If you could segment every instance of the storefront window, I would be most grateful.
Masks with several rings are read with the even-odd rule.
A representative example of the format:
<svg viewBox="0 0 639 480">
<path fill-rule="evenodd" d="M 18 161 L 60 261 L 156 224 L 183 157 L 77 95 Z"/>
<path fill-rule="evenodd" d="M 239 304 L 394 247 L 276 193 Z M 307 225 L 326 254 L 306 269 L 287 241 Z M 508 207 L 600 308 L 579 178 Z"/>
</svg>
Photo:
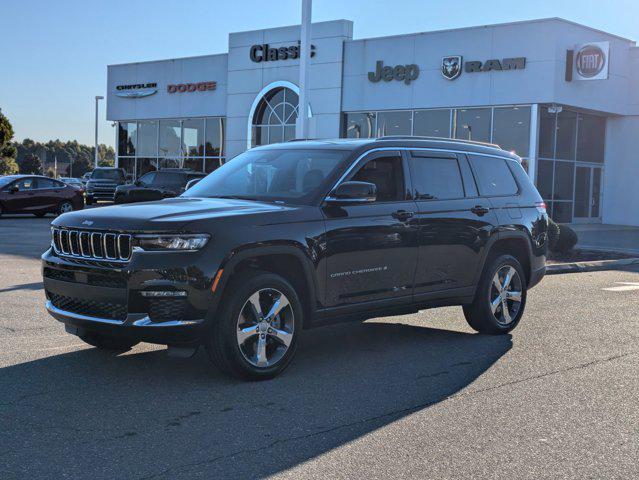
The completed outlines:
<svg viewBox="0 0 639 480">
<path fill-rule="evenodd" d="M 206 173 L 210 173 L 216 169 L 222 164 L 222 160 L 218 158 L 209 158 L 205 159 L 205 166 L 204 170 Z"/>
<path fill-rule="evenodd" d="M 118 125 L 118 151 L 120 156 L 135 156 L 136 152 L 137 133 L 137 126 L 136 122 L 120 122 Z"/>
<path fill-rule="evenodd" d="M 539 148 L 538 153 L 541 158 L 554 158 L 554 149 L 556 126 L 556 114 L 548 112 L 548 108 L 542 108 L 541 110 L 539 124 Z"/>
<path fill-rule="evenodd" d="M 283 142 L 294 138 L 295 132 L 295 128 L 298 112 L 298 105 L 299 99 L 297 94 L 289 88 L 285 87 L 276 87 L 265 94 L 260 101 L 253 116 L 253 123 L 252 134 L 253 132 L 252 144 L 256 146 Z"/>
<path fill-rule="evenodd" d="M 573 209 L 573 202 L 553 202 L 553 208 L 552 217 L 556 222 L 561 223 L 569 223 L 572 221 Z"/>
<path fill-rule="evenodd" d="M 587 114 L 580 114 L 578 121 L 577 161 L 586 162 L 603 163 L 604 157 L 605 130 L 606 124 L 606 118 Z"/>
<path fill-rule="evenodd" d="M 574 163 L 570 162 L 564 162 L 558 161 L 555 162 L 554 183 L 553 200 L 563 200 L 572 201 L 573 199 Z"/>
<path fill-rule="evenodd" d="M 149 172 L 157 170 L 157 159 L 153 158 L 137 158 L 136 171 L 136 179 L 143 175 Z"/>
<path fill-rule="evenodd" d="M 467 140 L 487 142 L 491 141 L 491 108 L 479 108 L 477 109 L 458 109 L 456 112 L 456 119 L 455 138 Z"/>
<path fill-rule="evenodd" d="M 398 111 L 396 112 L 379 112 L 377 116 L 377 136 L 379 137 L 391 135 L 411 135 L 412 127 L 412 111 Z"/>
<path fill-rule="evenodd" d="M 185 119 L 182 123 L 183 133 L 184 155 L 190 157 L 200 157 L 204 156 L 204 119 Z"/>
<path fill-rule="evenodd" d="M 158 163 L 159 169 L 168 168 L 182 168 L 182 159 L 178 158 L 159 158 Z"/>
<path fill-rule="evenodd" d="M 444 110 L 417 110 L 414 112 L 413 123 L 413 135 L 419 136 L 440 137 L 450 138 L 451 111 L 447 109 Z"/>
<path fill-rule="evenodd" d="M 557 137 L 556 142 L 556 159 L 574 160 L 575 158 L 576 135 L 577 125 L 577 116 L 576 112 L 563 109 L 557 116 L 557 122 L 556 133 Z"/>
<path fill-rule="evenodd" d="M 224 135 L 225 127 L 224 122 L 224 118 L 208 118 L 206 121 L 206 132 L 205 155 L 208 156 L 223 156 Z"/>
<path fill-rule="evenodd" d="M 195 171 L 201 172 L 204 171 L 203 168 L 203 164 L 204 160 L 201 158 L 186 158 L 185 160 L 184 158 L 183 168 L 187 169 L 191 169 Z"/>
<path fill-rule="evenodd" d="M 137 155 L 143 157 L 153 157 L 157 156 L 158 138 L 158 121 L 153 120 L 149 121 L 139 121 L 137 131 L 138 136 Z"/>
<path fill-rule="evenodd" d="M 159 156 L 164 157 L 177 157 L 182 155 L 181 140 L 181 124 L 180 120 L 160 120 L 159 125 Z"/>
<path fill-rule="evenodd" d="M 502 148 L 509 151 L 513 151 L 520 156 L 528 156 L 530 140 L 530 107 L 507 107 L 505 108 L 495 108 L 493 116 L 493 133 L 492 142 L 497 144 Z"/>
<path fill-rule="evenodd" d="M 123 168 L 126 172 L 127 175 L 134 175 L 135 173 L 135 158 L 122 158 L 120 159 L 119 160 L 119 165 L 118 163 L 119 168 Z"/>
<path fill-rule="evenodd" d="M 376 114 L 371 112 L 366 112 L 364 113 L 348 113 L 344 114 L 344 136 L 347 138 L 372 138 L 374 134 L 375 123 L 376 119 Z"/>
<path fill-rule="evenodd" d="M 537 179 L 537 188 L 540 194 L 544 200 L 549 200 L 552 198 L 553 178 L 553 168 L 554 162 L 547 160 L 538 160 Z"/>
</svg>

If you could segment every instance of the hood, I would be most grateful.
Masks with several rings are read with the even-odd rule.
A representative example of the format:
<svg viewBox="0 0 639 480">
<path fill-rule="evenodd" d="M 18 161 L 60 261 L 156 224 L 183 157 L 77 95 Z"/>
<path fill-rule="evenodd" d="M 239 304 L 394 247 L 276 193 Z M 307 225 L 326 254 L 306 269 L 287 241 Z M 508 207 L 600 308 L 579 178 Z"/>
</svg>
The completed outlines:
<svg viewBox="0 0 639 480">
<path fill-rule="evenodd" d="M 179 197 L 152 202 L 135 203 L 93 208 L 68 213 L 60 216 L 53 221 L 51 225 L 78 228 L 127 231 L 179 231 L 191 222 L 227 217 L 251 215 L 269 213 L 295 209 L 296 207 L 245 200 L 225 199 L 189 198 Z"/>
</svg>

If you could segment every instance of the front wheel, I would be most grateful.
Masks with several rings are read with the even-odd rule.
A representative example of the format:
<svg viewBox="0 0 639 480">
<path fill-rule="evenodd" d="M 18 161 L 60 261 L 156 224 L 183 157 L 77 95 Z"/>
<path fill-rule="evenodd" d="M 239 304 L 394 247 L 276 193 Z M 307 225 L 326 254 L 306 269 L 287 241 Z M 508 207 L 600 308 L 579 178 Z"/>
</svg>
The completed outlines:
<svg viewBox="0 0 639 480">
<path fill-rule="evenodd" d="M 212 361 L 224 372 L 239 378 L 258 380 L 273 378 L 284 370 L 292 360 L 297 347 L 297 341 L 302 323 L 303 309 L 296 291 L 288 281 L 279 275 L 265 272 L 246 272 L 231 281 L 226 291 L 211 333 L 204 344 Z"/>
<path fill-rule="evenodd" d="M 115 337 L 107 335 L 90 332 L 88 332 L 78 337 L 86 343 L 99 349 L 119 351 L 123 351 L 128 350 L 139 343 L 138 341 Z"/>
<path fill-rule="evenodd" d="M 511 255 L 501 255 L 487 262 L 479 283 L 473 303 L 463 307 L 466 320 L 473 329 L 481 333 L 492 334 L 501 334 L 508 333 L 516 327 L 524 313 L 527 291 L 526 277 L 519 261 Z"/>
</svg>

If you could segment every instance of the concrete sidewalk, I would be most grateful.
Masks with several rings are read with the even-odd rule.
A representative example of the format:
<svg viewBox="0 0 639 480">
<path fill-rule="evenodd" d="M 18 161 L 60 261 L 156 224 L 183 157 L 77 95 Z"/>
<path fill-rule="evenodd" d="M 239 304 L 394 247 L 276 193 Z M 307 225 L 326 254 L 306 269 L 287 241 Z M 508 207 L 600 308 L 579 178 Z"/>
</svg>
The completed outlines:
<svg viewBox="0 0 639 480">
<path fill-rule="evenodd" d="M 639 227 L 613 225 L 591 224 L 568 224 L 578 234 L 578 239 L 577 248 L 599 250 L 614 251 L 639 255 Z"/>
</svg>

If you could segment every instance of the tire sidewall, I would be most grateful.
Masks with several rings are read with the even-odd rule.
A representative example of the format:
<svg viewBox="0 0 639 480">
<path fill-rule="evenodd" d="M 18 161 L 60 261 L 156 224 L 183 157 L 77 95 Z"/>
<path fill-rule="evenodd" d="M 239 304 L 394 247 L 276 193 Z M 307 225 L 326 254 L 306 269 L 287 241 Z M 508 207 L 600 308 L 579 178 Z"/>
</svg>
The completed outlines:
<svg viewBox="0 0 639 480">
<path fill-rule="evenodd" d="M 71 208 L 70 212 L 74 211 L 74 207 L 72 202 L 68 201 L 64 201 L 59 204 L 58 211 L 57 210 L 58 215 L 62 215 L 64 213 L 70 213 L 68 212 L 62 212 L 62 207 L 66 204 L 70 205 L 71 207 Z"/>
<path fill-rule="evenodd" d="M 215 320 L 219 323 L 212 334 L 221 336 L 217 340 L 219 345 L 223 350 L 224 355 L 229 361 L 228 367 L 238 376 L 259 380 L 271 378 L 283 371 L 290 363 L 297 348 L 299 335 L 302 327 L 303 308 L 297 293 L 292 285 L 281 276 L 270 273 L 258 273 L 248 276 L 244 276 L 235 282 L 231 282 L 226 289 L 228 293 L 223 300 L 222 315 Z M 292 342 L 283 358 L 275 365 L 264 368 L 257 367 L 249 363 L 244 357 L 237 342 L 237 321 L 241 311 L 249 297 L 257 291 L 265 288 L 273 288 L 278 290 L 288 298 L 294 315 L 294 329 Z"/>
<path fill-rule="evenodd" d="M 527 294 L 527 284 L 525 274 L 521 265 L 517 259 L 510 255 L 500 255 L 493 260 L 487 270 L 482 282 L 482 286 L 481 291 L 477 293 L 481 296 L 481 303 L 484 315 L 491 320 L 491 327 L 500 333 L 506 333 L 512 330 L 517 326 L 521 319 L 525 310 Z M 492 288 L 492 280 L 497 271 L 505 266 L 511 266 L 516 270 L 521 280 L 522 288 L 522 299 L 519 311 L 513 321 L 506 325 L 502 325 L 495 319 L 490 307 L 489 295 Z"/>
</svg>

